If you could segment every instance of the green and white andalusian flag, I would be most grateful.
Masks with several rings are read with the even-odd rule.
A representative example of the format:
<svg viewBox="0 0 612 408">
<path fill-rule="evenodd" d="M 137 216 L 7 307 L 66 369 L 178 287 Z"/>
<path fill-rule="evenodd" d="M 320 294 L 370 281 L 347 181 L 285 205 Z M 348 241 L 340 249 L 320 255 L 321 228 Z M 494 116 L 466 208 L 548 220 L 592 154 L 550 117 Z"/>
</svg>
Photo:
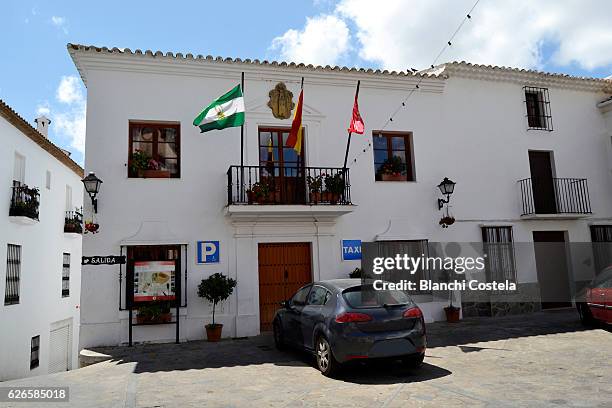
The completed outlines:
<svg viewBox="0 0 612 408">
<path fill-rule="evenodd" d="M 201 132 L 205 132 L 216 129 L 221 129 L 240 126 L 244 124 L 245 110 L 243 95 L 240 84 L 231 90 L 215 100 L 200 113 L 193 121 L 193 125 L 200 127 Z"/>
</svg>

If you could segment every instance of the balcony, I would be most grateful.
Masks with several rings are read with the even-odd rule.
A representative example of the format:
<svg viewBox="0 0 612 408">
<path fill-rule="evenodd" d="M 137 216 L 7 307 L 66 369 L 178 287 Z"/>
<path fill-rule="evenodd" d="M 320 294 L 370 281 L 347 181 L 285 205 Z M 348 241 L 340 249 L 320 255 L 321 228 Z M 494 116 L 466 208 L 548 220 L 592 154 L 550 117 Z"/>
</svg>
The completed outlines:
<svg viewBox="0 0 612 408">
<path fill-rule="evenodd" d="M 64 229 L 64 233 L 71 234 L 83 234 L 83 217 L 81 209 L 76 209 L 72 211 L 66 211 L 65 216 Z"/>
<path fill-rule="evenodd" d="M 587 181 L 586 179 L 572 178 L 527 178 L 518 181 L 521 197 L 522 210 L 521 217 L 528 219 L 557 219 L 562 218 L 573 219 L 586 217 L 592 213 L 590 203 Z"/>
<path fill-rule="evenodd" d="M 264 215 L 313 216 L 317 214 L 321 216 L 336 216 L 353 211 L 350 193 L 350 182 L 349 169 L 326 167 L 240 166 L 230 166 L 227 172 L 228 192 L 228 203 L 227 212 L 231 215 Z"/>
<path fill-rule="evenodd" d="M 13 181 L 11 201 L 9 211 L 9 215 L 13 221 L 23 224 L 32 224 L 38 222 L 39 218 L 39 201 L 40 196 L 38 188 L 29 188 L 28 186 L 17 181 Z"/>
</svg>

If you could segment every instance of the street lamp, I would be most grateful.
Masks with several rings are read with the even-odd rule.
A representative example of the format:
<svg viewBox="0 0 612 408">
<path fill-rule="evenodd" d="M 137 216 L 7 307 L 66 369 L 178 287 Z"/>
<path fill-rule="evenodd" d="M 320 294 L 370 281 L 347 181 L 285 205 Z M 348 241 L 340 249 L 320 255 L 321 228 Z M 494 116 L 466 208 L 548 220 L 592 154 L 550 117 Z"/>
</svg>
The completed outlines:
<svg viewBox="0 0 612 408">
<path fill-rule="evenodd" d="M 446 196 L 446 200 L 442 199 L 438 199 L 438 204 L 439 210 L 441 210 L 445 204 L 449 203 L 451 193 L 452 194 L 454 190 L 454 188 L 456 183 L 449 179 L 450 178 L 445 177 L 439 185 L 437 186 L 440 190 L 442 194 Z"/>
<path fill-rule="evenodd" d="M 88 194 L 90 196 L 94 213 L 97 213 L 97 201 L 96 197 L 99 191 L 102 181 L 96 176 L 94 172 L 90 172 L 85 178 L 81 180 L 83 182 L 85 190 Z"/>
</svg>

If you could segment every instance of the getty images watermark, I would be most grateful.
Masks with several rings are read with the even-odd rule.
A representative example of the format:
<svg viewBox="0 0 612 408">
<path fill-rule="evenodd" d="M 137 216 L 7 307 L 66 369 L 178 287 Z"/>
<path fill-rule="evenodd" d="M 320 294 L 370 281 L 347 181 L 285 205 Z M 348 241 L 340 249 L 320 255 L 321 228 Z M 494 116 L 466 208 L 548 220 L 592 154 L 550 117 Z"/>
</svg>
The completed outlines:
<svg viewBox="0 0 612 408">
<path fill-rule="evenodd" d="M 464 277 L 463 279 L 450 279 L 446 281 L 436 281 L 429 279 L 421 279 L 417 282 L 413 280 L 401 279 L 395 282 L 376 278 L 372 283 L 375 290 L 429 291 L 467 290 L 478 291 L 516 291 L 516 283 L 508 280 L 501 282 L 495 281 L 487 282 L 477 279 L 465 279 L 466 273 L 483 273 L 486 267 L 485 260 L 487 255 L 472 257 L 446 257 L 421 255 L 416 257 L 405 254 L 395 254 L 394 256 L 382 257 L 373 257 L 372 262 L 372 273 L 378 276 L 388 273 L 394 273 L 415 275 L 420 271 L 427 270 L 444 271 L 448 273 L 453 272 Z"/>
</svg>

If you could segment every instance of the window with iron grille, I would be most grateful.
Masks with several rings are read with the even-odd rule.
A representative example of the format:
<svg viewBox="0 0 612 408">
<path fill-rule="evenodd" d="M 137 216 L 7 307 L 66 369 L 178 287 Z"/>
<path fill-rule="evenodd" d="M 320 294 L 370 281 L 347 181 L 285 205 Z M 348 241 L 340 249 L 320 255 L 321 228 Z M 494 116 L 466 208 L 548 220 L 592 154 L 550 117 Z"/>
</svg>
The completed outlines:
<svg viewBox="0 0 612 408">
<path fill-rule="evenodd" d="M 7 305 L 18 304 L 20 296 L 20 277 L 21 255 L 21 246 L 12 244 L 7 244 L 7 261 L 6 274 L 5 297 L 4 304 Z"/>
<path fill-rule="evenodd" d="M 39 366 L 39 356 L 40 340 L 40 336 L 38 335 L 33 337 L 32 336 L 31 343 L 30 364 L 30 368 L 31 370 Z"/>
<path fill-rule="evenodd" d="M 70 253 L 64 253 L 63 256 L 62 282 L 62 297 L 69 297 L 70 275 Z"/>
<path fill-rule="evenodd" d="M 541 88 L 526 86 L 524 88 L 528 125 L 529 129 L 553 131 L 553 129 L 550 105 L 549 93 L 547 88 Z"/>
<path fill-rule="evenodd" d="M 508 226 L 493 226 L 489 227 L 482 227 L 483 250 L 486 255 L 486 260 L 485 264 L 487 277 L 487 282 L 503 282 L 506 280 L 516 283 L 516 272 L 514 248 L 512 234 L 512 227 Z"/>
<path fill-rule="evenodd" d="M 607 267 L 612 266 L 612 225 L 593 225 L 590 227 L 591 231 L 591 238 L 593 245 L 594 261 L 597 274 L 598 273 Z"/>
</svg>

